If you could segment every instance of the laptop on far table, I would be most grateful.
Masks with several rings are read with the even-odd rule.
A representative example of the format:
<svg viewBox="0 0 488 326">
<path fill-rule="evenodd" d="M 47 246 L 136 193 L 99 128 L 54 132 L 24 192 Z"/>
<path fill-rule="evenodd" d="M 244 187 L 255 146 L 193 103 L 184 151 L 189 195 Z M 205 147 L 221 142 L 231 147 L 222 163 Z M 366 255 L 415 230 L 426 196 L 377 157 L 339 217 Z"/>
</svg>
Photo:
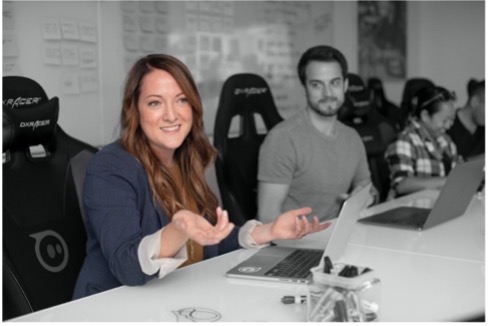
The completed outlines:
<svg viewBox="0 0 488 326">
<path fill-rule="evenodd" d="M 226 273 L 227 277 L 244 279 L 265 280 L 284 282 L 309 283 L 312 276 L 310 272 L 311 268 L 319 265 L 322 257 L 329 256 L 333 263 L 342 256 L 357 219 L 359 218 L 360 212 L 365 206 L 370 193 L 371 184 L 369 184 L 355 194 L 351 196 L 344 202 L 329 239 L 324 250 L 320 249 L 310 249 L 274 246 L 270 246 L 262 249 L 252 256 L 239 264 Z"/>
<path fill-rule="evenodd" d="M 448 176 L 446 182 L 442 188 L 440 193 L 432 208 L 425 208 L 406 206 L 402 206 L 358 220 L 359 222 L 394 227 L 404 228 L 421 231 L 440 224 L 455 218 L 464 214 L 476 191 L 480 185 L 484 178 L 484 155 L 483 157 L 457 164 Z"/>
</svg>

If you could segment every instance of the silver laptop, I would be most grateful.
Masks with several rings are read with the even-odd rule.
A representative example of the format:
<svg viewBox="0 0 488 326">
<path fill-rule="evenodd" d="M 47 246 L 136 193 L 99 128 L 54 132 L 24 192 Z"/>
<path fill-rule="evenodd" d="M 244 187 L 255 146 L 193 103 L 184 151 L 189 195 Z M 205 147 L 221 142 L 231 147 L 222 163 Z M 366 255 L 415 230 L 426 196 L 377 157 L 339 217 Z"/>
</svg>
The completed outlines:
<svg viewBox="0 0 488 326">
<path fill-rule="evenodd" d="M 350 197 L 344 202 L 339 215 L 333 226 L 334 228 L 324 250 L 320 249 L 311 249 L 271 246 L 262 249 L 248 259 L 242 262 L 227 272 L 226 276 L 234 278 L 278 281 L 285 282 L 308 283 L 311 279 L 310 268 L 318 266 L 323 256 L 329 256 L 333 263 L 338 260 L 343 254 L 355 224 L 360 215 L 360 211 L 365 207 L 370 192 L 371 184 L 369 184 Z"/>
<path fill-rule="evenodd" d="M 464 214 L 476 191 L 484 179 L 484 156 L 466 162 L 457 164 L 448 177 L 432 209 L 407 206 L 402 206 L 358 220 L 359 222 L 395 227 L 405 228 L 415 230 L 423 230 L 440 224 L 455 218 Z"/>
</svg>

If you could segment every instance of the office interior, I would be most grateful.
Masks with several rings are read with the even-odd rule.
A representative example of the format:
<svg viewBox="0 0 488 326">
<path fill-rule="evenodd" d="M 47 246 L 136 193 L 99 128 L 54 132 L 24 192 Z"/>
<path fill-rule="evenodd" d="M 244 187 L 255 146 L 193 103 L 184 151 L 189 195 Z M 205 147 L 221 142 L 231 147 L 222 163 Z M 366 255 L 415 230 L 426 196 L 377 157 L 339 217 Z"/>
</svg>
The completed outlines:
<svg viewBox="0 0 488 326">
<path fill-rule="evenodd" d="M 176 55 L 189 65 L 198 83 L 204 105 L 204 115 L 206 130 L 211 138 L 220 89 L 225 79 L 234 73 L 253 72 L 267 78 L 281 114 L 285 118 L 303 108 L 304 97 L 296 76 L 296 65 L 300 54 L 313 45 L 329 44 L 341 50 L 347 58 L 352 73 L 359 73 L 358 1 L 324 1 L 296 2 L 297 14 L 292 13 L 294 2 L 256 1 L 228 1 L 229 8 L 218 3 L 214 9 L 208 1 L 163 2 L 159 9 L 153 9 L 128 1 L 3 1 L 3 75 L 20 75 L 34 79 L 42 85 L 49 97 L 59 96 L 60 100 L 59 123 L 69 134 L 95 146 L 102 146 L 116 139 L 121 105 L 121 91 L 125 76 L 131 63 L 144 54 L 158 51 Z M 406 50 L 405 77 L 383 80 L 386 97 L 399 106 L 406 78 L 425 77 L 457 94 L 457 105 L 462 106 L 466 100 L 466 83 L 470 78 L 483 79 L 485 70 L 485 46 L 484 39 L 485 1 L 406 1 Z M 67 29 L 82 25 L 87 31 L 87 42 L 74 35 L 75 41 L 49 32 L 50 24 L 59 29 L 63 21 Z M 62 61 L 61 48 L 67 53 L 79 50 L 68 63 Z M 217 50 L 205 49 L 204 40 L 218 41 Z M 285 45 L 266 48 L 273 40 L 282 41 Z M 278 37 L 266 36 L 266 30 L 274 30 Z M 205 60 L 212 61 L 214 66 L 209 70 Z M 269 68 L 270 63 L 275 63 L 277 67 Z M 196 24 L 204 25 L 198 29 Z M 273 79 L 266 77 L 271 73 Z"/>
<path fill-rule="evenodd" d="M 250 72 L 262 76 L 269 84 L 281 116 L 286 119 L 304 108 L 305 98 L 296 73 L 298 58 L 307 48 L 319 44 L 329 44 L 343 52 L 348 60 L 350 72 L 359 74 L 365 81 L 376 74 L 362 67 L 360 29 L 361 1 L 2 1 L 3 21 L 3 76 L 25 76 L 38 82 L 45 90 L 49 98 L 58 97 L 60 105 L 58 124 L 71 136 L 98 148 L 110 143 L 118 138 L 122 93 L 125 77 L 132 63 L 145 54 L 161 52 L 176 56 L 188 65 L 197 83 L 203 102 L 205 130 L 211 140 L 213 136 L 215 116 L 223 83 L 233 74 Z M 405 83 L 409 78 L 424 77 L 456 93 L 456 107 L 462 107 L 467 99 L 466 85 L 469 79 L 485 79 L 485 1 L 404 1 L 405 33 L 405 45 L 400 69 L 389 74 L 382 71 L 382 80 L 386 97 L 397 106 L 401 104 Z M 208 177 L 213 190 L 218 194 L 219 190 L 214 174 L 211 170 Z"/>
</svg>

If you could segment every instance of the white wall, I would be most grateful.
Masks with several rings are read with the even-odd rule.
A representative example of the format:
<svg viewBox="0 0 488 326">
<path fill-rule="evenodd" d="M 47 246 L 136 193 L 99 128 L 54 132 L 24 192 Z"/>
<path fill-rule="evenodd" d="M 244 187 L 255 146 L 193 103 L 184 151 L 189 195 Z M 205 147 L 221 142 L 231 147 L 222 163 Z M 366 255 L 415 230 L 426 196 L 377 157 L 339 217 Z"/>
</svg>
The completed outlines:
<svg viewBox="0 0 488 326">
<path fill-rule="evenodd" d="M 24 1 L 12 3 L 15 26 L 10 30 L 3 29 L 3 33 L 14 33 L 16 38 L 18 54 L 15 58 L 3 58 L 4 66 L 13 62 L 16 66 L 13 71 L 39 81 L 45 88 L 49 96 L 59 96 L 61 100 L 60 124 L 70 134 L 94 145 L 104 145 L 117 137 L 121 102 L 121 92 L 126 72 L 121 33 L 122 22 L 119 1 Z M 407 26 L 408 30 L 407 59 L 407 71 L 408 77 L 424 76 L 430 78 L 438 84 L 455 91 L 458 96 L 458 105 L 462 105 L 466 99 L 466 83 L 469 78 L 485 78 L 485 39 L 484 32 L 485 12 L 484 1 L 409 1 L 407 5 Z M 40 28 L 42 19 L 49 16 L 60 17 L 72 17 L 95 24 L 99 32 L 96 44 L 86 44 L 96 49 L 98 56 L 98 64 L 96 71 L 99 77 L 99 88 L 97 92 L 90 92 L 79 95 L 63 94 L 59 81 L 62 75 L 73 71 L 80 72 L 79 68 L 45 66 L 42 61 L 41 57 L 44 45 L 52 42 L 44 40 Z M 332 8 L 331 23 L 323 37 L 314 38 L 312 42 L 330 43 L 343 51 L 348 59 L 351 71 L 356 72 L 358 67 L 357 43 L 357 3 L 353 1 L 336 1 L 326 8 Z M 395 103 L 400 104 L 404 81 L 385 82 L 386 95 Z M 314 3 L 315 8 L 320 3 Z M 305 42 L 306 46 L 312 45 Z"/>
<path fill-rule="evenodd" d="M 465 104 L 467 96 L 466 91 L 466 85 L 469 78 L 484 79 L 485 73 L 485 1 L 420 1 L 412 3 L 409 12 L 409 58 L 413 59 L 408 68 L 408 75 L 413 76 L 425 76 L 431 78 L 435 83 L 455 91 L 458 97 L 457 105 L 461 106 Z"/>
<path fill-rule="evenodd" d="M 426 77 L 438 84 L 456 92 L 458 98 L 457 105 L 462 107 L 466 100 L 466 84 L 469 78 L 485 79 L 485 1 L 408 1 L 407 6 L 407 77 Z M 351 73 L 357 71 L 357 5 L 355 1 L 334 2 L 334 45 L 345 53 L 349 61 Z M 396 104 L 400 104 L 402 97 L 404 81 L 384 82 L 385 91 L 388 98 Z"/>
</svg>

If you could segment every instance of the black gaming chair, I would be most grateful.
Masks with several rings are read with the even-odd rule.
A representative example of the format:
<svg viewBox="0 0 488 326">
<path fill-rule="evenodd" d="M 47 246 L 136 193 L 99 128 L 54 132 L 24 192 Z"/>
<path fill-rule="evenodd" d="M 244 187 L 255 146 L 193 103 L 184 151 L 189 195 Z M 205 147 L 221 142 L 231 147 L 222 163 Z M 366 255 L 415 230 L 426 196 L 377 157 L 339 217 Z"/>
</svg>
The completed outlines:
<svg viewBox="0 0 488 326">
<path fill-rule="evenodd" d="M 402 100 L 400 106 L 401 110 L 406 113 L 406 117 L 402 123 L 402 130 L 405 125 L 409 117 L 413 114 L 413 110 L 414 106 L 412 100 L 415 95 L 417 91 L 424 87 L 429 86 L 434 86 L 434 83 L 430 79 L 421 77 L 414 77 L 416 78 L 411 78 L 406 81 L 403 92 L 402 96 Z"/>
<path fill-rule="evenodd" d="M 3 269 L 3 321 L 8 319 L 66 302 L 71 300 L 74 285 L 85 256 L 86 235 L 79 200 L 81 196 L 86 164 L 97 149 L 71 137 L 64 132 L 57 123 L 59 108 L 59 101 L 57 96 L 48 100 L 46 93 L 38 83 L 28 78 L 15 76 L 3 77 Z"/>
<path fill-rule="evenodd" d="M 349 85 L 344 104 L 340 111 L 339 120 L 353 128 L 357 131 L 362 139 L 365 146 L 372 181 L 379 194 L 379 202 L 383 202 L 387 197 L 390 185 L 388 165 L 384 157 L 384 153 L 388 145 L 398 136 L 393 123 L 373 109 L 370 98 L 370 91 L 365 85 L 361 77 L 355 74 L 348 74 Z"/>
<path fill-rule="evenodd" d="M 219 152 L 215 165 L 217 179 L 223 206 L 229 213 L 230 220 L 237 225 L 242 225 L 248 220 L 257 217 L 257 174 L 259 149 L 268 131 L 279 122 L 283 120 L 277 110 L 268 83 L 261 77 L 254 74 L 243 73 L 231 76 L 224 82 L 219 101 L 214 128 L 214 145 Z M 238 130 L 232 130 L 233 121 L 237 122 Z M 257 125 L 258 121 L 263 121 L 262 131 Z M 256 120 L 259 116 L 262 120 Z"/>
<path fill-rule="evenodd" d="M 403 122 L 407 119 L 407 113 L 397 105 L 387 99 L 385 93 L 381 79 L 374 77 L 368 79 L 367 87 L 370 91 L 371 97 L 371 103 L 375 110 L 388 119 L 393 123 L 397 131 L 401 131 Z"/>
</svg>

